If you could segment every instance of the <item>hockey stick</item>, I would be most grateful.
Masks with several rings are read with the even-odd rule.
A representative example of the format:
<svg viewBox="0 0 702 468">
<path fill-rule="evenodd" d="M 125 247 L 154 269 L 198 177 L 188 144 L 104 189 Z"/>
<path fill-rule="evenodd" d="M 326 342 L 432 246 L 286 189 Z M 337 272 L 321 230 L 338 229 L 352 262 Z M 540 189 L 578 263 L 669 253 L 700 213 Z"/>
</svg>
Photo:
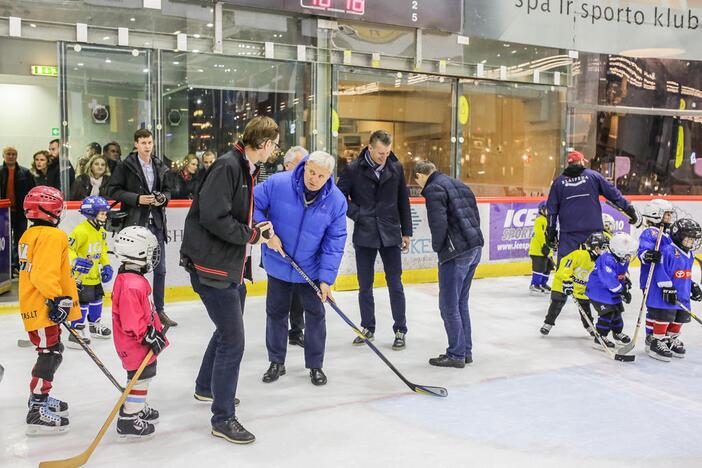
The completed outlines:
<svg viewBox="0 0 702 468">
<path fill-rule="evenodd" d="M 629 355 L 616 353 L 605 344 L 604 341 L 594 325 L 591 319 L 586 313 L 577 299 L 573 298 L 581 316 L 588 324 L 595 335 L 595 337 L 599 344 L 604 350 L 611 359 L 618 361 L 627 362 L 631 362 L 635 360 L 635 355 Z"/>
<path fill-rule="evenodd" d="M 701 319 L 697 316 L 689 309 L 680 302 L 676 301 L 677 306 L 687 313 L 696 321 L 702 325 L 702 319 Z"/>
<path fill-rule="evenodd" d="M 88 448 L 80 454 L 70 458 L 61 460 L 46 461 L 39 464 L 39 468 L 73 468 L 83 466 L 92 454 L 124 403 L 127 397 L 151 359 L 154 351 L 150 349 L 117 402 L 95 438 Z M 164 336 L 168 329 L 167 324 L 163 329 Z"/>
<path fill-rule="evenodd" d="M 110 381 L 120 392 L 124 392 L 125 388 L 121 386 L 98 357 L 89 345 L 85 343 L 81 336 L 77 332 L 76 330 L 71 327 L 64 321 L 62 324 L 68 331 L 78 342 L 83 349 L 95 363 Z"/>
<path fill-rule="evenodd" d="M 446 389 L 442 387 L 419 385 L 413 383 L 406 379 L 399 371 L 363 333 L 340 309 L 332 300 L 327 299 L 327 302 L 335 311 L 372 350 L 411 390 L 417 393 L 434 396 L 445 397 L 449 394 Z M 283 256 L 308 284 L 321 296 L 321 292 L 319 288 L 313 281 L 297 264 L 290 256 Z"/>
<path fill-rule="evenodd" d="M 639 333 L 647 299 L 651 284 L 656 263 L 651 263 L 644 291 L 639 313 L 637 319 L 633 336 L 631 342 L 621 347 L 619 351 L 623 354 L 628 354 L 635 346 Z M 654 250 L 659 251 L 662 238 L 665 230 L 661 227 L 659 230 Z"/>
<path fill-rule="evenodd" d="M 637 228 L 641 227 L 643 224 L 643 220 L 638 211 L 636 210 L 638 217 L 635 221 L 631 218 L 632 217 L 621 208 L 615 204 L 608 200 L 605 200 L 605 204 L 615 209 L 624 215 L 629 219 L 631 225 Z"/>
<path fill-rule="evenodd" d="M 33 345 L 30 340 L 20 339 L 18 339 L 17 342 L 17 346 L 22 348 L 26 348 L 33 347 Z"/>
</svg>

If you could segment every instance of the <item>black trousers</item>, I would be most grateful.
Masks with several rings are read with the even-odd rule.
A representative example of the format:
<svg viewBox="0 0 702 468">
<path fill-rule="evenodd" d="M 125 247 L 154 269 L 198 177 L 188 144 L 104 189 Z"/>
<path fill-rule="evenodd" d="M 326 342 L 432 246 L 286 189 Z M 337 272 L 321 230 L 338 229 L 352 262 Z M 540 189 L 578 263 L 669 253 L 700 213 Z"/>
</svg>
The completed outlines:
<svg viewBox="0 0 702 468">
<path fill-rule="evenodd" d="M 567 300 L 567 296 L 561 292 L 553 291 L 551 293 L 551 300 L 547 314 L 544 322 L 551 325 L 555 325 L 555 321 L 559 315 Z M 593 318 L 590 305 L 590 301 L 586 299 L 576 299 L 578 303 L 590 320 L 594 324 Z M 579 312 L 578 314 L 585 329 L 590 328 L 587 322 Z"/>
<path fill-rule="evenodd" d="M 305 327 L 304 316 L 304 312 L 301 300 L 298 294 L 294 291 L 290 308 L 290 318 L 289 316 L 290 328 L 288 334 L 290 338 L 296 338 L 301 336 Z"/>
</svg>

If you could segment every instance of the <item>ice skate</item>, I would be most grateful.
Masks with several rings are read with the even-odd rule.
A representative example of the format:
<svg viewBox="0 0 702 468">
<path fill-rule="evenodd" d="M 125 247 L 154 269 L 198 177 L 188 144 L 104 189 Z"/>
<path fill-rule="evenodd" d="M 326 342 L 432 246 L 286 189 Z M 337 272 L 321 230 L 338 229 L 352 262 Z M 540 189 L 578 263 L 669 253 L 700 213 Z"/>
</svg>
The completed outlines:
<svg viewBox="0 0 702 468">
<path fill-rule="evenodd" d="M 112 333 L 110 329 L 101 323 L 100 318 L 95 322 L 89 322 L 89 330 L 92 337 L 100 339 L 109 339 Z"/>
<path fill-rule="evenodd" d="M 141 412 L 133 414 L 124 414 L 124 408 L 121 408 L 117 422 L 116 428 L 119 438 L 123 440 L 128 439 L 144 439 L 152 437 L 154 435 L 155 429 L 154 425 L 143 420 L 140 416 Z"/>
<path fill-rule="evenodd" d="M 666 362 L 670 362 L 673 354 L 663 339 L 653 338 L 651 342 L 650 348 L 647 350 L 647 354 L 651 357 L 658 360 Z"/>
<path fill-rule="evenodd" d="M 34 436 L 43 435 L 53 435 L 67 432 L 69 429 L 69 418 L 60 416 L 49 409 L 47 402 L 31 402 L 29 410 L 26 419 L 27 427 L 26 434 Z"/>
<path fill-rule="evenodd" d="M 553 325 L 545 323 L 544 323 L 540 329 L 540 333 L 545 336 L 547 336 L 550 332 L 551 328 L 552 330 Z"/>
</svg>

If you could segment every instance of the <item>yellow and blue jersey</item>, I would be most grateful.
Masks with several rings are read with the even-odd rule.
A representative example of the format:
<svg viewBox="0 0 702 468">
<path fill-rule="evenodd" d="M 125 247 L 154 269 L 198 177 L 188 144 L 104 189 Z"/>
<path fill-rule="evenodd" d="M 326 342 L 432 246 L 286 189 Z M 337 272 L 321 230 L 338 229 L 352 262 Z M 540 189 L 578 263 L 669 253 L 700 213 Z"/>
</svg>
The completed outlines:
<svg viewBox="0 0 702 468">
<path fill-rule="evenodd" d="M 561 260 L 552 285 L 552 290 L 558 292 L 563 292 L 563 281 L 573 281 L 573 296 L 578 299 L 588 300 L 585 292 L 589 276 L 594 268 L 595 264 L 587 250 L 581 249 L 572 252 L 567 255 Z"/>
<path fill-rule="evenodd" d="M 109 264 L 108 251 L 106 240 L 107 234 L 106 230 L 102 227 L 97 228 L 87 220 L 75 226 L 68 239 L 69 249 L 69 259 L 72 265 L 77 257 L 93 259 L 94 264 L 90 271 L 77 277 L 85 285 L 97 285 L 101 283 L 100 272 L 101 266 Z"/>
</svg>

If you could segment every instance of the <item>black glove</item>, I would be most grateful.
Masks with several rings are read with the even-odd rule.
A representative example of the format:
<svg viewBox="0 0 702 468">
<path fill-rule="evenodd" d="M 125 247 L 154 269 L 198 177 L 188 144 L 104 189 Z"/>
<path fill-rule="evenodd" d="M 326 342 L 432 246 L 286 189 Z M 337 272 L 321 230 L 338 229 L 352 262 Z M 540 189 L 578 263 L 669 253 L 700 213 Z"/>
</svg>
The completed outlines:
<svg viewBox="0 0 702 468">
<path fill-rule="evenodd" d="M 694 301 L 702 301 L 702 290 L 698 284 L 693 281 L 691 284 L 691 299 Z"/>
<path fill-rule="evenodd" d="M 550 253 L 550 249 L 551 250 L 548 245 L 543 245 L 541 249 L 541 252 L 543 256 L 548 257 Z"/>
<path fill-rule="evenodd" d="M 677 293 L 676 289 L 672 288 L 662 288 L 663 300 L 669 304 L 674 305 L 677 303 Z"/>
<path fill-rule="evenodd" d="M 558 231 L 554 228 L 548 227 L 546 231 L 546 246 L 552 250 L 555 250 L 557 245 L 558 237 Z"/>
<path fill-rule="evenodd" d="M 629 217 L 629 223 L 633 225 L 639 225 L 640 221 L 638 213 L 634 205 L 630 204 L 629 207 L 624 210 L 625 214 Z"/>
<path fill-rule="evenodd" d="M 630 291 L 631 287 L 632 287 L 632 283 L 629 277 L 627 276 L 625 276 L 623 283 L 623 287 L 625 291 Z"/>
<path fill-rule="evenodd" d="M 619 294 L 622 299 L 623 302 L 627 304 L 629 304 L 631 302 L 632 298 L 632 296 L 628 289 L 624 288 Z"/>
<path fill-rule="evenodd" d="M 565 281 L 562 283 L 563 293 L 566 295 L 572 295 L 573 293 L 573 282 L 571 281 Z"/>
<path fill-rule="evenodd" d="M 157 355 L 165 348 L 166 344 L 166 340 L 163 334 L 159 331 L 152 325 L 149 325 L 146 333 L 141 343 L 150 347 L 153 352 Z"/>
<path fill-rule="evenodd" d="M 643 261 L 644 262 L 649 264 L 654 263 L 659 263 L 662 257 L 662 255 L 660 251 L 654 250 L 646 250 L 642 255 L 641 257 Z"/>
<path fill-rule="evenodd" d="M 50 320 L 57 324 L 60 324 L 66 320 L 70 312 L 73 302 L 72 298 L 68 296 L 58 296 L 53 299 L 49 299 L 46 301 L 48 308 L 48 313 Z"/>
</svg>

